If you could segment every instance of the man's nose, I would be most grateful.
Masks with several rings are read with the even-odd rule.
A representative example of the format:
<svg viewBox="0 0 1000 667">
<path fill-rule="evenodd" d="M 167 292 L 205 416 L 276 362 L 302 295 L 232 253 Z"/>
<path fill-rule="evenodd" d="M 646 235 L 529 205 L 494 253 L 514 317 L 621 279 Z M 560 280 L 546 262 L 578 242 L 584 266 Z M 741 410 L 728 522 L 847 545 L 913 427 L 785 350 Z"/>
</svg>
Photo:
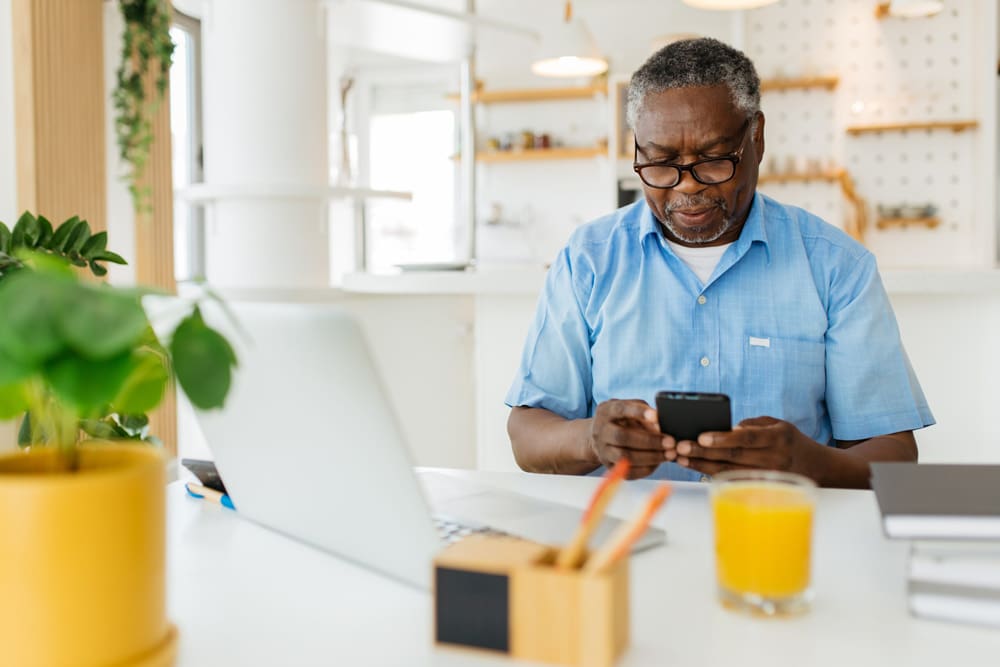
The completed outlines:
<svg viewBox="0 0 1000 667">
<path fill-rule="evenodd" d="M 679 182 L 671 190 L 685 194 L 694 194 L 699 193 L 706 187 L 696 180 L 690 171 L 681 171 Z"/>
</svg>

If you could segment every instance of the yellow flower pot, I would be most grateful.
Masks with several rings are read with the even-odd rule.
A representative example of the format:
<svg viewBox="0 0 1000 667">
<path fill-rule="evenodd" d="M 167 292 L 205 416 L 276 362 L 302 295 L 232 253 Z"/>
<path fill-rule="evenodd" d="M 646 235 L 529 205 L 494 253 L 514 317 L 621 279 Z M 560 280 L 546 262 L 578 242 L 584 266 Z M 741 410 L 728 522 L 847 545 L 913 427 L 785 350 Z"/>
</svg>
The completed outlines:
<svg viewBox="0 0 1000 667">
<path fill-rule="evenodd" d="M 145 667 L 173 665 L 176 651 L 176 629 L 166 620 L 165 593 L 165 459 L 162 451 L 148 446 L 100 444 L 81 447 L 79 471 L 50 473 L 55 451 L 45 448 L 0 457 L 0 663 L 23 667 Z"/>
</svg>

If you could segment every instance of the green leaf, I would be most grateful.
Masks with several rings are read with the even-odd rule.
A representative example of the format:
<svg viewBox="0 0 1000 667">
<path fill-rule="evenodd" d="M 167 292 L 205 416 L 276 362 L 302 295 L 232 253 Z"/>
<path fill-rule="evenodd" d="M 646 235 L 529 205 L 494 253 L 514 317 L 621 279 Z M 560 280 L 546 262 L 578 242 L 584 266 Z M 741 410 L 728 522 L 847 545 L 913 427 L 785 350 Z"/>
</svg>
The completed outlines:
<svg viewBox="0 0 1000 667">
<path fill-rule="evenodd" d="M 25 412 L 28 407 L 28 401 L 24 386 L 21 384 L 8 384 L 6 385 L 0 385 L 0 421 L 12 419 Z"/>
<path fill-rule="evenodd" d="M 70 282 L 75 282 L 77 277 L 66 258 L 57 255 L 30 250 L 20 249 L 16 255 L 26 264 L 40 273 L 49 274 L 56 276 L 60 276 Z"/>
<path fill-rule="evenodd" d="M 130 372 L 124 384 L 116 396 L 111 402 L 112 408 L 119 414 L 140 416 L 145 419 L 144 413 L 156 407 L 162 400 L 169 377 L 168 370 L 162 357 L 151 350 L 141 350 L 132 355 Z M 128 429 L 136 430 L 127 420 L 133 417 L 128 417 L 122 422 Z M 144 423 L 137 428 L 142 429 Z"/>
<path fill-rule="evenodd" d="M 28 215 L 26 212 L 13 227 L 11 242 L 11 249 L 14 250 L 24 246 L 25 228 L 26 225 L 24 215 Z"/>
<path fill-rule="evenodd" d="M 46 272 L 22 270 L 0 281 L 0 348 L 11 359 L 24 366 L 37 366 L 65 348 L 65 342 L 58 326 L 58 316 L 65 310 L 71 307 L 75 283 L 63 277 Z"/>
<path fill-rule="evenodd" d="M 7 226 L 0 221 L 0 253 L 9 254 L 11 253 L 11 233 Z"/>
<path fill-rule="evenodd" d="M 63 253 L 68 254 L 78 252 L 80 248 L 90 237 L 91 233 L 89 225 L 86 221 L 81 220 L 72 230 L 63 245 L 61 249 Z"/>
<path fill-rule="evenodd" d="M 31 417 L 30 412 L 26 412 L 19 427 L 17 444 L 21 447 L 25 447 L 31 445 L 33 440 L 31 424 Z"/>
<path fill-rule="evenodd" d="M 182 321 L 177 328 L 170 343 L 170 350 L 176 376 L 184 392 L 196 407 L 206 409 L 221 408 L 231 385 L 231 369 L 236 359 L 234 351 L 223 336 L 206 325 L 196 307 L 193 313 Z"/>
<path fill-rule="evenodd" d="M 132 368 L 131 360 L 132 352 L 128 351 L 110 359 L 98 360 L 87 359 L 73 354 L 65 354 L 47 363 L 43 370 L 45 378 L 58 398 L 75 409 L 82 416 L 98 415 L 121 390 Z"/>
<path fill-rule="evenodd" d="M 53 235 L 53 229 L 51 223 L 43 216 L 38 216 L 39 234 L 35 247 L 47 247 L 47 243 L 50 241 Z"/>
<path fill-rule="evenodd" d="M 79 285 L 75 291 L 72 304 L 58 313 L 58 330 L 70 347 L 86 358 L 98 360 L 111 357 L 133 348 L 144 333 L 149 323 L 138 299 L 107 286 L 89 286 Z"/>
<path fill-rule="evenodd" d="M 14 237 L 18 239 L 18 231 L 20 231 L 20 243 L 15 242 L 15 246 L 23 246 L 31 248 L 35 247 L 39 235 L 40 229 L 38 220 L 30 213 L 26 210 L 21 216 L 15 226 Z"/>
<path fill-rule="evenodd" d="M 107 274 L 107 269 L 100 265 L 96 263 L 96 260 L 90 260 L 89 265 L 92 272 L 95 276 L 102 277 Z"/>
<path fill-rule="evenodd" d="M 0 385 L 6 385 L 21 381 L 33 373 L 37 367 L 17 360 L 8 355 L 3 349 L 0 349 Z"/>
<path fill-rule="evenodd" d="M 55 231 L 52 237 L 47 244 L 48 249 L 60 252 L 68 237 L 80 222 L 78 216 L 74 216 L 61 224 Z"/>
<path fill-rule="evenodd" d="M 147 427 L 149 423 L 149 417 L 145 414 L 129 414 L 125 415 L 121 415 L 120 420 L 123 427 L 128 430 L 137 432 Z"/>
<path fill-rule="evenodd" d="M 107 241 L 107 231 L 102 231 L 93 235 L 84 243 L 79 252 L 84 257 L 88 259 L 94 259 L 97 254 L 105 250 Z"/>
<path fill-rule="evenodd" d="M 127 265 L 127 261 L 119 255 L 113 252 L 104 250 L 96 255 L 92 259 L 100 261 L 107 261 L 121 265 Z"/>
<path fill-rule="evenodd" d="M 103 420 L 81 420 L 80 423 L 81 430 L 92 438 L 99 439 L 111 439 L 119 437 L 112 425 Z"/>
</svg>

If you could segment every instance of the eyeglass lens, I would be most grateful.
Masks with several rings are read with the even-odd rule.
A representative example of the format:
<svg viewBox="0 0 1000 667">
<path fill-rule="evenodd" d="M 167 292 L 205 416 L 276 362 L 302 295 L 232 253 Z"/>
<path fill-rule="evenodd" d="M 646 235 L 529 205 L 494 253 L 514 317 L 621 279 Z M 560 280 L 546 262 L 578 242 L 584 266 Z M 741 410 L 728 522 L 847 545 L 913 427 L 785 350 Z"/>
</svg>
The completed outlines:
<svg viewBox="0 0 1000 667">
<path fill-rule="evenodd" d="M 694 165 L 691 170 L 696 179 L 703 184 L 716 184 L 724 182 L 732 178 L 735 172 L 735 162 L 725 157 L 724 159 L 706 161 Z M 655 187 L 671 187 L 677 185 L 681 177 L 681 171 L 678 167 L 670 165 L 650 165 L 642 168 L 639 176 L 649 185 Z"/>
</svg>

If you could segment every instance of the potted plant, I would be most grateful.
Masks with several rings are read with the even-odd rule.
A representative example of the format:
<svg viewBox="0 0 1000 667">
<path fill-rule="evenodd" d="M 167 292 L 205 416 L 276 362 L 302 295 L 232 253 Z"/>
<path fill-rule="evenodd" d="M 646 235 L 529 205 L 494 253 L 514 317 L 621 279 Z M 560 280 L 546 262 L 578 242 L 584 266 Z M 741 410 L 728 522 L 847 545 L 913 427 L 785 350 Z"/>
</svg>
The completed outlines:
<svg viewBox="0 0 1000 667">
<path fill-rule="evenodd" d="M 0 636 L 4 663 L 26 667 L 46 665 L 155 665 L 172 663 L 176 637 L 165 612 L 165 458 L 160 447 L 112 442 L 145 439 L 146 413 L 158 404 L 173 377 L 195 405 L 206 410 L 223 405 L 236 358 L 226 339 L 204 323 L 197 304 L 186 304 L 183 319 L 162 342 L 154 332 L 141 301 L 147 290 L 114 287 L 81 277 L 74 264 L 100 276 L 106 272 L 103 262 L 125 263 L 119 256 L 106 250 L 106 233 L 91 234 L 88 224 L 75 217 L 54 228 L 46 219 L 25 213 L 11 231 L 0 222 L 0 420 L 24 416 L 19 438 L 31 446 L 0 456 Z"/>
</svg>

